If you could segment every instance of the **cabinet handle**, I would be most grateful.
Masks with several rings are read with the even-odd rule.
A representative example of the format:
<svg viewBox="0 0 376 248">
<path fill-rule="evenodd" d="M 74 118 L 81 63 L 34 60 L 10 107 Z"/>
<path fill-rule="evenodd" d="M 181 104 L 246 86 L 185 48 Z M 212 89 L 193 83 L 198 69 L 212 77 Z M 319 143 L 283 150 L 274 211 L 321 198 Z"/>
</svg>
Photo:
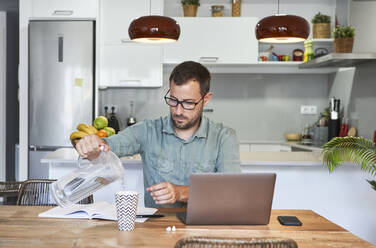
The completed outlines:
<svg viewBox="0 0 376 248">
<path fill-rule="evenodd" d="M 126 79 L 122 80 L 119 80 L 119 84 L 125 83 L 123 84 L 130 83 L 137 83 L 138 84 L 142 81 L 138 79 Z"/>
<path fill-rule="evenodd" d="M 219 58 L 217 57 L 200 57 L 199 61 L 202 62 L 217 62 Z"/>
<path fill-rule="evenodd" d="M 130 39 L 121 39 L 121 43 L 132 43 L 134 42 Z"/>
<path fill-rule="evenodd" d="M 55 10 L 52 14 L 52 15 L 67 16 L 73 15 L 73 10 Z"/>
</svg>

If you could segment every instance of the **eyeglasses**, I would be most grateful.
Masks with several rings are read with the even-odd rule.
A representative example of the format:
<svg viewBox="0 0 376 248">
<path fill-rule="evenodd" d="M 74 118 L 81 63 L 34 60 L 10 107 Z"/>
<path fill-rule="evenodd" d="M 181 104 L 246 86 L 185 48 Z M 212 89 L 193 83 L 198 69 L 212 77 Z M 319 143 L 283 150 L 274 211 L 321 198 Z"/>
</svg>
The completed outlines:
<svg viewBox="0 0 376 248">
<path fill-rule="evenodd" d="M 167 97 L 167 95 L 170 91 L 170 88 L 164 97 L 164 98 L 167 104 L 172 107 L 176 107 L 180 104 L 184 109 L 189 110 L 193 110 L 196 106 L 196 105 L 202 101 L 205 96 L 205 95 L 198 101 L 197 102 L 191 101 L 179 101 L 179 100 L 175 98 Z"/>
</svg>

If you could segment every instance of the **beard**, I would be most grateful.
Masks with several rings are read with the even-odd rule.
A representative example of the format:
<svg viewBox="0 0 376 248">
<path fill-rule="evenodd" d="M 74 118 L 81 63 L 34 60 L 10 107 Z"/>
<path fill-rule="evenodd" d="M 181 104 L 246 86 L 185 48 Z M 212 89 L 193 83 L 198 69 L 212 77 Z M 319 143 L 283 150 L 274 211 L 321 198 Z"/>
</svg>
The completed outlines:
<svg viewBox="0 0 376 248">
<path fill-rule="evenodd" d="M 186 130 L 194 126 L 199 122 L 200 122 L 202 114 L 202 106 L 201 108 L 197 113 L 196 115 L 195 115 L 190 119 L 187 117 L 183 115 L 178 115 L 171 113 L 173 124 L 175 128 L 183 130 Z"/>
</svg>

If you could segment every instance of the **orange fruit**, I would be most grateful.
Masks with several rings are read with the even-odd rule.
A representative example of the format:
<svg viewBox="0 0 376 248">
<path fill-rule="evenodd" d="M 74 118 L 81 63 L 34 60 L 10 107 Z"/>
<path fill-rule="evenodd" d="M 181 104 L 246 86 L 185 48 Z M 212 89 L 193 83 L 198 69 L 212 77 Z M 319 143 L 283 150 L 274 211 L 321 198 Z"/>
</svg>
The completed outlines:
<svg viewBox="0 0 376 248">
<path fill-rule="evenodd" d="M 101 138 L 106 137 L 107 137 L 107 132 L 106 131 L 102 129 L 103 130 L 99 130 L 96 135 Z"/>
</svg>

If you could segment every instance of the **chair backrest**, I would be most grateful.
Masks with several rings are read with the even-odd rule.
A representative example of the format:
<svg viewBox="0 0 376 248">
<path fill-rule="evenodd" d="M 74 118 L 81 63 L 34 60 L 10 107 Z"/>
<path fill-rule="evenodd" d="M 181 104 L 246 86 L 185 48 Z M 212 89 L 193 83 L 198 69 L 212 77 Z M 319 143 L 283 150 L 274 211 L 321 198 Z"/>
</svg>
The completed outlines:
<svg viewBox="0 0 376 248">
<path fill-rule="evenodd" d="M 55 201 L 50 193 L 50 184 L 56 181 L 55 179 L 31 179 L 24 182 L 21 187 L 19 191 L 17 201 L 17 205 L 40 206 L 52 206 L 56 205 Z M 80 201 L 79 204 L 84 204 L 93 203 L 93 197 L 92 195 Z"/>
<path fill-rule="evenodd" d="M 7 182 L 0 182 L 0 196 L 2 196 L 8 194 L 16 194 L 18 193 L 21 186 L 23 182 L 11 181 Z"/>
<path fill-rule="evenodd" d="M 218 247 L 222 248 L 229 247 L 236 248 L 234 247 L 251 248 L 297 248 L 298 246 L 296 242 L 292 239 L 274 238 L 226 238 L 220 237 L 222 238 L 212 237 L 187 237 L 181 239 L 175 244 L 175 248 L 189 248 L 194 247 L 207 248 Z"/>
</svg>

